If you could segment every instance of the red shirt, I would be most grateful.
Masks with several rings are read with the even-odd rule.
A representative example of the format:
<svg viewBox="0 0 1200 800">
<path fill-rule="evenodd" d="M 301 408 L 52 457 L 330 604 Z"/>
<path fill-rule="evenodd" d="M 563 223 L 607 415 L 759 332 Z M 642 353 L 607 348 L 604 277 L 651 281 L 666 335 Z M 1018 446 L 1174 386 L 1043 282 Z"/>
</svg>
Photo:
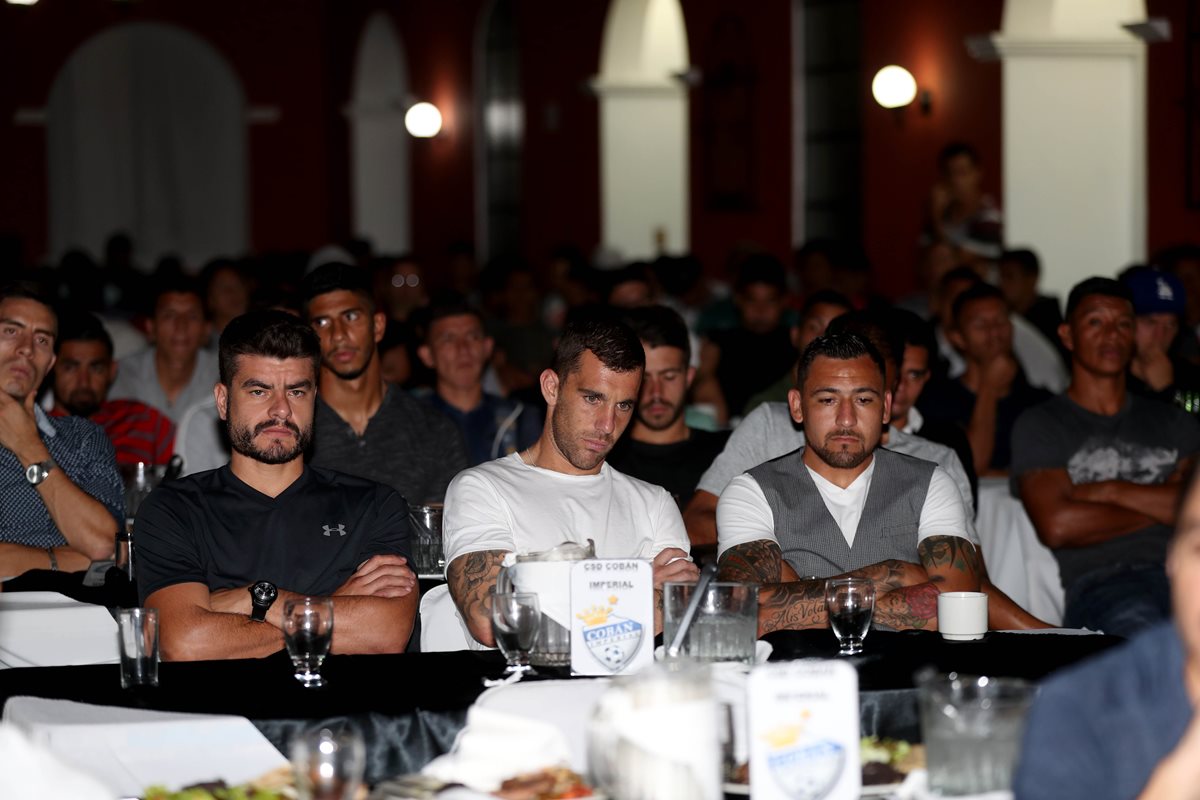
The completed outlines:
<svg viewBox="0 0 1200 800">
<path fill-rule="evenodd" d="M 156 409 L 138 401 L 126 399 L 107 400 L 89 419 L 102 427 L 114 446 L 117 464 L 132 464 L 140 461 L 157 465 L 165 465 L 173 454 L 175 431 L 175 426 L 168 417 Z M 49 413 L 53 416 L 67 416 L 56 408 Z"/>
</svg>

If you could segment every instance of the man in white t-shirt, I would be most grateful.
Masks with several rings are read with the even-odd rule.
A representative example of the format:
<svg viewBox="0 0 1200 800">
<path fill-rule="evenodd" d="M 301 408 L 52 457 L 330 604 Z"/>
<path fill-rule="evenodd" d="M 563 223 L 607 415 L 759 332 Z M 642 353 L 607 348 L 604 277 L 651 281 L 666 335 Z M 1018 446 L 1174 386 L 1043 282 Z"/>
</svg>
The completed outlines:
<svg viewBox="0 0 1200 800">
<path fill-rule="evenodd" d="M 529 449 L 460 472 L 447 489 L 443 525 L 449 590 L 474 639 L 491 647 L 490 594 L 506 554 L 543 551 L 562 543 L 594 541 L 598 558 L 644 558 L 652 561 L 657 602 L 662 582 L 695 580 L 699 572 L 688 556 L 689 544 L 680 514 L 671 496 L 662 488 L 622 474 L 605 463 L 605 457 L 628 424 L 635 408 L 644 365 L 644 350 L 636 333 L 610 316 L 596 314 L 569 321 L 560 338 L 552 367 L 540 375 L 540 386 L 548 408 L 542 435 Z"/>
<path fill-rule="evenodd" d="M 825 626 L 824 587 L 826 577 L 851 574 L 871 578 L 876 586 L 875 620 L 893 628 L 936 629 L 937 595 L 943 591 L 979 591 L 983 572 L 979 549 L 969 530 L 962 497 L 945 471 L 934 463 L 878 448 L 890 411 L 892 393 L 884 389 L 884 362 L 876 348 L 855 334 L 836 334 L 819 338 L 807 348 L 798 367 L 797 388 L 789 391 L 789 406 L 796 421 L 805 425 L 807 446 L 761 465 L 733 479 L 721 495 L 717 510 L 718 544 L 722 578 L 760 583 L 760 631 Z"/>
</svg>

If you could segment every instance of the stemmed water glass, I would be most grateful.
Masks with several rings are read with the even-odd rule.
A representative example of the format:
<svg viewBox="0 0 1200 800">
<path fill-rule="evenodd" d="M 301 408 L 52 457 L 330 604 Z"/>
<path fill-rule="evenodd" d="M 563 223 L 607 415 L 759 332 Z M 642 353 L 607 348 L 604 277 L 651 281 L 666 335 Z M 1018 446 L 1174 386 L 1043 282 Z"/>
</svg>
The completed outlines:
<svg viewBox="0 0 1200 800">
<path fill-rule="evenodd" d="M 307 688 L 320 688 L 326 685 L 320 673 L 321 664 L 330 650 L 333 634 L 333 602 L 330 598 L 304 597 L 285 601 L 283 612 L 283 630 L 286 645 L 295 669 L 295 677 Z"/>
<path fill-rule="evenodd" d="M 541 615 L 537 594 L 532 593 L 497 593 L 492 596 L 492 630 L 497 645 L 506 658 L 507 664 L 505 676 L 537 674 L 529 664 L 529 657 L 539 634 Z"/>
<path fill-rule="evenodd" d="M 875 588 L 871 580 L 858 577 L 832 578 L 826 581 L 826 608 L 831 628 L 839 643 L 839 655 L 855 655 L 863 652 L 863 641 L 871 626 L 875 600 Z"/>
</svg>

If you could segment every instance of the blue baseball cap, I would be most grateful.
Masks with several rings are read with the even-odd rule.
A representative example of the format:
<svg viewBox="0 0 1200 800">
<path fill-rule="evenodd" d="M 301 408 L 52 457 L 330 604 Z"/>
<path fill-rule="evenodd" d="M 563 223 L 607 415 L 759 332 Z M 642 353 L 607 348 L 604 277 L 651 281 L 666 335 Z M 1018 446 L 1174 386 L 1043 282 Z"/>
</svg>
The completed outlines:
<svg viewBox="0 0 1200 800">
<path fill-rule="evenodd" d="M 1184 314 L 1186 305 L 1186 295 L 1182 284 L 1175 275 L 1149 268 L 1133 270 L 1122 279 L 1131 292 L 1134 310 L 1137 315 L 1160 313 Z"/>
</svg>

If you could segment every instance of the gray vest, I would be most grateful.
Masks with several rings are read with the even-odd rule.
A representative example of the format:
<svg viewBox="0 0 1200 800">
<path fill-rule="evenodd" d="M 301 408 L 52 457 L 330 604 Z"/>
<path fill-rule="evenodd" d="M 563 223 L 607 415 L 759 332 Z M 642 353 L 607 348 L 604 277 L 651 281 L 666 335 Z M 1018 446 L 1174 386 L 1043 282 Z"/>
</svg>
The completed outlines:
<svg viewBox="0 0 1200 800">
<path fill-rule="evenodd" d="M 828 577 L 890 559 L 919 563 L 917 535 L 921 513 L 936 464 L 880 448 L 874 451 L 874 471 L 852 547 L 847 546 L 846 540 L 826 505 L 802 460 L 804 447 L 758 466 L 748 472 L 759 484 L 773 513 L 775 533 L 784 557 L 802 577 Z"/>
</svg>

